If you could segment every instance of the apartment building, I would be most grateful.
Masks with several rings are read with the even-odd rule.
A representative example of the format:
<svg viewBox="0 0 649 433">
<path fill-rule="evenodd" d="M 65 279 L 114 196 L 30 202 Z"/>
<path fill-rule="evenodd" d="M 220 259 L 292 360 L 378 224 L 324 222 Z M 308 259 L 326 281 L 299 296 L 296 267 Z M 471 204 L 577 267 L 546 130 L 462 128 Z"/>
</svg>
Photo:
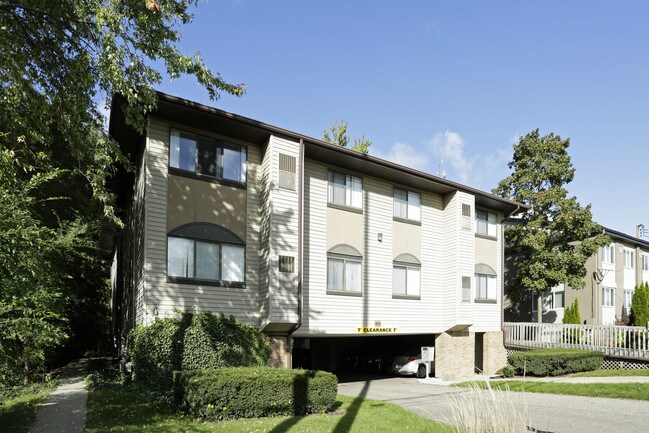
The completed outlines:
<svg viewBox="0 0 649 433">
<path fill-rule="evenodd" d="M 506 364 L 502 333 L 503 219 L 526 209 L 523 205 L 438 177 L 267 124 L 159 92 L 158 108 L 151 114 L 143 137 L 127 126 L 117 98 L 111 111 L 110 132 L 133 161 L 135 173 L 120 173 L 117 179 L 118 201 L 127 226 L 117 238 L 113 266 L 113 318 L 116 343 L 121 346 L 135 323 L 147 324 L 189 308 L 228 315 L 258 327 L 271 338 L 274 351 L 268 365 L 284 367 L 298 366 L 338 371 L 361 352 L 395 352 L 410 347 L 435 346 L 435 376 L 448 379 L 471 376 L 476 368 L 492 374 Z"/>
<path fill-rule="evenodd" d="M 586 324 L 606 325 L 620 323 L 622 318 L 629 314 L 633 295 L 636 285 L 649 282 L 649 241 L 607 228 L 602 229 L 611 239 L 612 243 L 601 248 L 587 260 L 585 266 L 587 271 L 584 280 L 584 288 L 575 290 L 562 284 L 543 294 L 543 323 L 562 323 L 566 306 L 570 306 L 577 298 L 581 320 Z M 505 321 L 537 321 L 537 298 L 529 292 L 516 305 L 506 301 Z M 514 267 L 506 266 L 506 274 L 514 271 Z M 506 284 L 505 293 L 507 294 L 508 288 Z"/>
</svg>

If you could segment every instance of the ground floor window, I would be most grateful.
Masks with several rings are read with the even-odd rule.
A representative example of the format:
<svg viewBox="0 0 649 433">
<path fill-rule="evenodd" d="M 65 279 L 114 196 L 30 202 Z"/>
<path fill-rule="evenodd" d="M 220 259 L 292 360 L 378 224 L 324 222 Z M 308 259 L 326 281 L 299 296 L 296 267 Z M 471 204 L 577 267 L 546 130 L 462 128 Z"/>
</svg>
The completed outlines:
<svg viewBox="0 0 649 433">
<path fill-rule="evenodd" d="M 634 291 L 632 290 L 625 290 L 624 297 L 624 306 L 626 310 L 626 314 L 630 314 L 630 312 L 632 301 Z"/>
<path fill-rule="evenodd" d="M 361 293 L 361 280 L 362 260 L 354 258 L 332 257 L 327 257 L 327 290 L 332 291 L 348 292 Z"/>
<path fill-rule="evenodd" d="M 420 268 L 415 266 L 395 265 L 393 267 L 393 295 L 414 296 L 420 296 Z"/>
<path fill-rule="evenodd" d="M 614 295 L 615 289 L 611 287 L 603 287 L 602 305 L 605 306 L 614 306 Z"/>
<path fill-rule="evenodd" d="M 476 299 L 481 300 L 496 300 L 496 275 L 476 274 Z"/>
<path fill-rule="evenodd" d="M 169 277 L 211 281 L 235 282 L 240 283 L 244 282 L 245 266 L 245 246 L 213 242 L 169 236 L 168 241 L 168 252 L 167 273 Z"/>
</svg>

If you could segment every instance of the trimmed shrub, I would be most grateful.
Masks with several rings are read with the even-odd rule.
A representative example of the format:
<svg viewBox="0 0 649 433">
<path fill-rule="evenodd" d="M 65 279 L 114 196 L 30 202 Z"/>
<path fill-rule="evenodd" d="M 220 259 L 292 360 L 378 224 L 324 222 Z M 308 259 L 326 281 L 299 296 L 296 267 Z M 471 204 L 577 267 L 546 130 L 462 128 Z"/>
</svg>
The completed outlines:
<svg viewBox="0 0 649 433">
<path fill-rule="evenodd" d="M 599 351 L 592 351 L 573 349 L 538 349 L 513 354 L 508 357 L 509 362 L 516 370 L 518 374 L 526 374 L 536 376 L 554 376 L 563 375 L 576 372 L 594 370 L 601 367 L 604 354 Z"/>
<path fill-rule="evenodd" d="M 278 415 L 301 415 L 326 411 L 334 404 L 337 392 L 337 379 L 335 375 L 322 371 L 294 370 L 264 367 L 256 368 L 226 368 L 180 372 L 174 372 L 174 396 L 177 407 L 183 412 L 202 419 L 213 420 L 260 417 Z"/>
<path fill-rule="evenodd" d="M 133 363 L 133 380 L 147 387 L 164 390 L 171 390 L 173 383 L 173 372 L 179 370 L 190 370 L 237 366 L 263 366 L 270 355 L 271 350 L 269 340 L 257 328 L 240 323 L 232 317 L 216 316 L 210 313 L 183 313 L 180 319 L 160 319 L 148 326 L 138 326 L 130 333 L 127 359 Z"/>
</svg>

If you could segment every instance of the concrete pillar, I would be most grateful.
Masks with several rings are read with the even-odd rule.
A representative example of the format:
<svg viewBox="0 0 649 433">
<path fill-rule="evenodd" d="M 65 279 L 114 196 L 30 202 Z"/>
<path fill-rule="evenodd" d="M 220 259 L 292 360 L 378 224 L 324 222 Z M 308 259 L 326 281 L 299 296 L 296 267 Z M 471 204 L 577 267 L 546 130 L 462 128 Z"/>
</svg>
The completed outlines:
<svg viewBox="0 0 649 433">
<path fill-rule="evenodd" d="M 445 380 L 450 380 L 470 378 L 474 376 L 475 358 L 475 334 L 466 330 L 462 331 L 455 331 L 445 332 L 437 335 L 435 339 L 435 377 Z"/>
<path fill-rule="evenodd" d="M 484 333 L 483 342 L 483 373 L 491 376 L 507 365 L 507 359 L 506 350 L 504 346 L 503 335 L 503 331 L 492 331 Z"/>
</svg>

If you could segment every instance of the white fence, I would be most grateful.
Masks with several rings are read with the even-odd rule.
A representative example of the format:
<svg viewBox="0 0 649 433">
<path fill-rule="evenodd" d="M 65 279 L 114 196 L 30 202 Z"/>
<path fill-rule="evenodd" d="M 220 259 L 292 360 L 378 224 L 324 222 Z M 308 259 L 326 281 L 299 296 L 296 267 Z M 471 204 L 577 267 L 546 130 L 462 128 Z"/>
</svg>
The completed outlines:
<svg viewBox="0 0 649 433">
<path fill-rule="evenodd" d="M 531 323 L 522 323 L 506 322 L 504 325 L 505 345 L 530 348 L 556 348 L 561 347 L 604 351 L 605 355 L 620 357 L 649 360 L 649 331 L 642 327 L 616 326 Z"/>
</svg>

